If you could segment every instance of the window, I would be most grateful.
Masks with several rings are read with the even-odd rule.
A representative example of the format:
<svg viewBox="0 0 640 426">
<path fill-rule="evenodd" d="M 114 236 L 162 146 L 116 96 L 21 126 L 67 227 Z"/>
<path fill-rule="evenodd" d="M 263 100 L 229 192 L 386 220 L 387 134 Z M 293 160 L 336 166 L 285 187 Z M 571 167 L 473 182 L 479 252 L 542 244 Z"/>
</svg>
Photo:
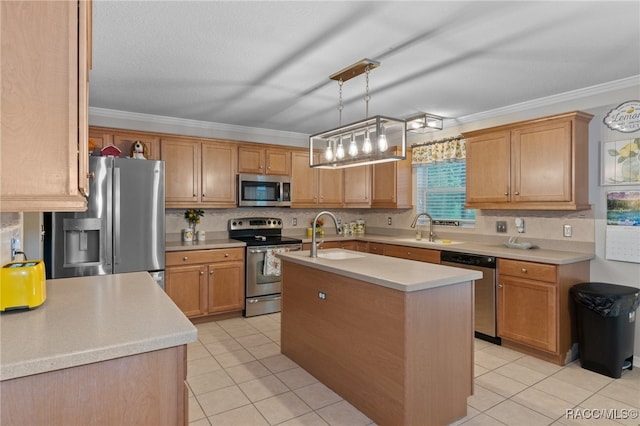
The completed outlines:
<svg viewBox="0 0 640 426">
<path fill-rule="evenodd" d="M 458 222 L 460 226 L 473 226 L 475 219 L 475 209 L 464 209 L 466 189 L 466 163 L 462 161 L 456 161 L 416 166 L 417 172 L 417 212 L 428 212 L 434 220 Z M 419 223 L 425 224 L 429 219 L 421 218 Z"/>
</svg>

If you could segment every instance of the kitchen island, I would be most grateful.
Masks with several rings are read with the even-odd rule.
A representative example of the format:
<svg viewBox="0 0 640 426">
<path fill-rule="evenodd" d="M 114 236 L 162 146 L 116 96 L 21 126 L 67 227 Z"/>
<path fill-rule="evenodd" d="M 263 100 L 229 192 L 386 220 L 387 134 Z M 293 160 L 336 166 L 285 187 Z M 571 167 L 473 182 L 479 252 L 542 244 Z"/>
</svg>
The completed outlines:
<svg viewBox="0 0 640 426">
<path fill-rule="evenodd" d="M 309 251 L 281 253 L 283 286 L 282 329 L 282 352 L 380 425 L 437 425 L 450 423 L 466 415 L 467 397 L 472 394 L 473 378 L 473 280 L 481 278 L 481 272 L 339 249 L 326 249 L 316 258 L 309 258 Z"/>
<path fill-rule="evenodd" d="M 0 314 L 0 425 L 45 424 L 49 425 L 84 424 L 182 425 L 187 423 L 186 344 L 197 340 L 197 331 L 147 272 L 47 280 L 47 301 L 34 310 L 9 312 Z"/>
</svg>

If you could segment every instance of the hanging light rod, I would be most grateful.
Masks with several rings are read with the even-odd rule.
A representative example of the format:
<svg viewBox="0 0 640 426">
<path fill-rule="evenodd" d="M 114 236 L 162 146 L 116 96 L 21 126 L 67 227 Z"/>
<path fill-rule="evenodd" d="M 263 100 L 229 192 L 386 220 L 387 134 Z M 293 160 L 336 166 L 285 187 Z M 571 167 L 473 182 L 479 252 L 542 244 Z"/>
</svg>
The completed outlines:
<svg viewBox="0 0 640 426">
<path fill-rule="evenodd" d="M 364 58 L 365 59 L 353 64 L 346 68 L 328 77 L 332 80 L 345 82 L 352 78 L 360 75 L 366 72 L 368 67 L 369 71 L 377 68 L 380 64 L 379 62 Z"/>
</svg>

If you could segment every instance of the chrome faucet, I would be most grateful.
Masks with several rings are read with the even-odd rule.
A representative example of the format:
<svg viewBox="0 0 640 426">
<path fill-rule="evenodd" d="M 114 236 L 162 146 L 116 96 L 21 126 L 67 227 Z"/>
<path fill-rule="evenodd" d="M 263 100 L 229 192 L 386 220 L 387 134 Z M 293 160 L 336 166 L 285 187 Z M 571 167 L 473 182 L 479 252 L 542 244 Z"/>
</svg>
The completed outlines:
<svg viewBox="0 0 640 426">
<path fill-rule="evenodd" d="M 333 220 L 335 224 L 336 228 L 336 233 L 341 235 L 341 229 L 338 220 L 334 214 L 328 211 L 323 211 L 318 213 L 314 219 L 312 225 L 312 242 L 310 252 L 310 258 L 317 258 L 317 253 L 318 245 L 316 242 L 316 233 L 315 231 L 318 219 L 323 215 L 329 215 Z"/>
<path fill-rule="evenodd" d="M 411 225 L 411 228 L 415 228 L 418 220 L 421 216 L 427 216 L 429 219 L 429 237 L 428 242 L 433 242 L 435 238 L 435 235 L 433 231 L 433 219 L 429 213 L 423 212 L 424 213 L 419 213 L 414 219 Z"/>
</svg>

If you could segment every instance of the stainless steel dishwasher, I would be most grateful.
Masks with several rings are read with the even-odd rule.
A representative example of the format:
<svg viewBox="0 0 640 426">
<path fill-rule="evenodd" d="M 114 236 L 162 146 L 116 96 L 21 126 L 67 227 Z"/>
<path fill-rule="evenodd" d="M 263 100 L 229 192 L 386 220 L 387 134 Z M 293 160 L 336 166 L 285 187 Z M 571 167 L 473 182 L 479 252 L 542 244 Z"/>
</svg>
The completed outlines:
<svg viewBox="0 0 640 426">
<path fill-rule="evenodd" d="M 486 256 L 455 252 L 441 251 L 441 264 L 444 265 L 479 271 L 483 273 L 483 278 L 475 281 L 474 289 L 475 291 L 475 337 L 497 344 L 501 344 L 501 340 L 497 335 L 497 302 L 496 279 L 496 258 L 491 256 Z"/>
</svg>

